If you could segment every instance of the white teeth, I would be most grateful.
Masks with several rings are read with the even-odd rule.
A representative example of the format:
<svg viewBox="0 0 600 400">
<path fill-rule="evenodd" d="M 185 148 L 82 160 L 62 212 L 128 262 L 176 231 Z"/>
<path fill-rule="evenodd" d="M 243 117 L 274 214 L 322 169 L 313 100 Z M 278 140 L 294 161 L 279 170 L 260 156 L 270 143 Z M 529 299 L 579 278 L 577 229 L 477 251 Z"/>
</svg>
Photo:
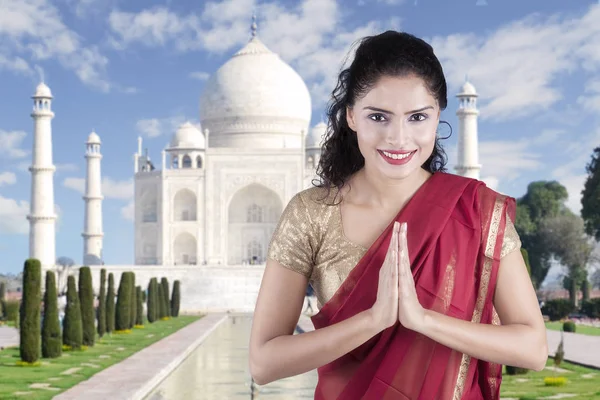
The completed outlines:
<svg viewBox="0 0 600 400">
<path fill-rule="evenodd" d="M 404 159 L 410 156 L 413 153 L 399 154 L 395 154 L 384 151 L 382 151 L 385 156 L 394 159 Z"/>
</svg>

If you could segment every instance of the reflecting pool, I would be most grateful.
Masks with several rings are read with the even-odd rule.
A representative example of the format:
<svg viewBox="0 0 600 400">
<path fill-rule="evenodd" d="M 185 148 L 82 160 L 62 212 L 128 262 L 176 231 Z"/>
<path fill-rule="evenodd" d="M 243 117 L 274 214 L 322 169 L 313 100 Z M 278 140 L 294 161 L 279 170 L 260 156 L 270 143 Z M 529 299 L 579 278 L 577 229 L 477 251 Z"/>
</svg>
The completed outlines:
<svg viewBox="0 0 600 400">
<path fill-rule="evenodd" d="M 264 386 L 252 385 L 248 365 L 248 346 L 252 320 L 250 315 L 231 316 L 224 322 L 163 381 L 147 396 L 145 400 L 197 400 L 228 399 L 235 400 L 239 399 L 272 400 L 312 399 L 317 381 L 317 371 L 312 371 L 304 374 L 274 382 Z"/>
</svg>

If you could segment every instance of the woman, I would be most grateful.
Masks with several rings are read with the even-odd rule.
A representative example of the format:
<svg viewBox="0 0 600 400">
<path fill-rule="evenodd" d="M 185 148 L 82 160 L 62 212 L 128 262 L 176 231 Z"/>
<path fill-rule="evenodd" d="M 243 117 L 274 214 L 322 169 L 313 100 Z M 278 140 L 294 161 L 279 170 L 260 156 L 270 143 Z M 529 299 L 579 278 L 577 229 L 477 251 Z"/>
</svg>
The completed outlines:
<svg viewBox="0 0 600 400">
<path fill-rule="evenodd" d="M 429 44 L 408 34 L 389 31 L 362 41 L 349 68 L 341 72 L 329 111 L 329 128 L 319 165 L 320 185 L 296 194 L 285 209 L 269 247 L 268 260 L 256 306 L 250 342 L 250 369 L 255 382 L 263 384 L 318 368 L 319 378 L 314 399 L 498 399 L 502 364 L 541 370 L 547 361 L 546 333 L 536 296 L 521 255 L 519 238 L 514 228 L 515 200 L 490 190 L 479 181 L 444 173 L 445 157 L 436 134 L 440 113 L 447 105 L 446 83 L 441 66 Z M 305 290 L 310 281 L 318 298 L 320 311 L 312 317 L 316 331 L 293 335 L 302 307 Z"/>
</svg>

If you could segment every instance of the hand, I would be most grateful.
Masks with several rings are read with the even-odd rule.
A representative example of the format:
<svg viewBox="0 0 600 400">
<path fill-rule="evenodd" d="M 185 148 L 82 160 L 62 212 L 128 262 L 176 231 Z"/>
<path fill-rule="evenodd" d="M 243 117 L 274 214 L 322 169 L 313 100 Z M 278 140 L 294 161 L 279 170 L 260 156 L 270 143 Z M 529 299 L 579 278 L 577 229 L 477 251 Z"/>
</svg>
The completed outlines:
<svg viewBox="0 0 600 400">
<path fill-rule="evenodd" d="M 407 223 L 402 223 L 400 230 L 398 248 L 399 259 L 398 266 L 398 296 L 399 300 L 398 309 L 398 320 L 406 328 L 417 331 L 423 324 L 425 311 L 418 299 L 416 291 L 415 284 L 411 269 L 407 241 Z"/>
<path fill-rule="evenodd" d="M 374 325 L 378 332 L 392 326 L 398 321 L 399 294 L 398 265 L 399 233 L 399 223 L 395 222 L 393 228 L 393 232 L 387 254 L 379 273 L 378 287 L 377 292 L 377 299 L 370 310 Z"/>
</svg>

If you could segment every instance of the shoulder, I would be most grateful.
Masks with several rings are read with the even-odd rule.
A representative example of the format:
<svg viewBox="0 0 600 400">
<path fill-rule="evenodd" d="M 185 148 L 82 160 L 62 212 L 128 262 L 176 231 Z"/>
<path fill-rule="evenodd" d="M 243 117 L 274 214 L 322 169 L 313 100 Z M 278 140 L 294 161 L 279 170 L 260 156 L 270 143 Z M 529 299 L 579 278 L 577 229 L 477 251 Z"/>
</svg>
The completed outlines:
<svg viewBox="0 0 600 400">
<path fill-rule="evenodd" d="M 335 195 L 337 192 L 337 188 L 331 188 L 331 190 L 321 187 L 310 187 L 312 188 L 305 189 L 295 194 L 289 202 L 287 207 L 296 210 L 301 210 L 315 217 L 325 212 L 330 205 L 335 201 Z"/>
</svg>

